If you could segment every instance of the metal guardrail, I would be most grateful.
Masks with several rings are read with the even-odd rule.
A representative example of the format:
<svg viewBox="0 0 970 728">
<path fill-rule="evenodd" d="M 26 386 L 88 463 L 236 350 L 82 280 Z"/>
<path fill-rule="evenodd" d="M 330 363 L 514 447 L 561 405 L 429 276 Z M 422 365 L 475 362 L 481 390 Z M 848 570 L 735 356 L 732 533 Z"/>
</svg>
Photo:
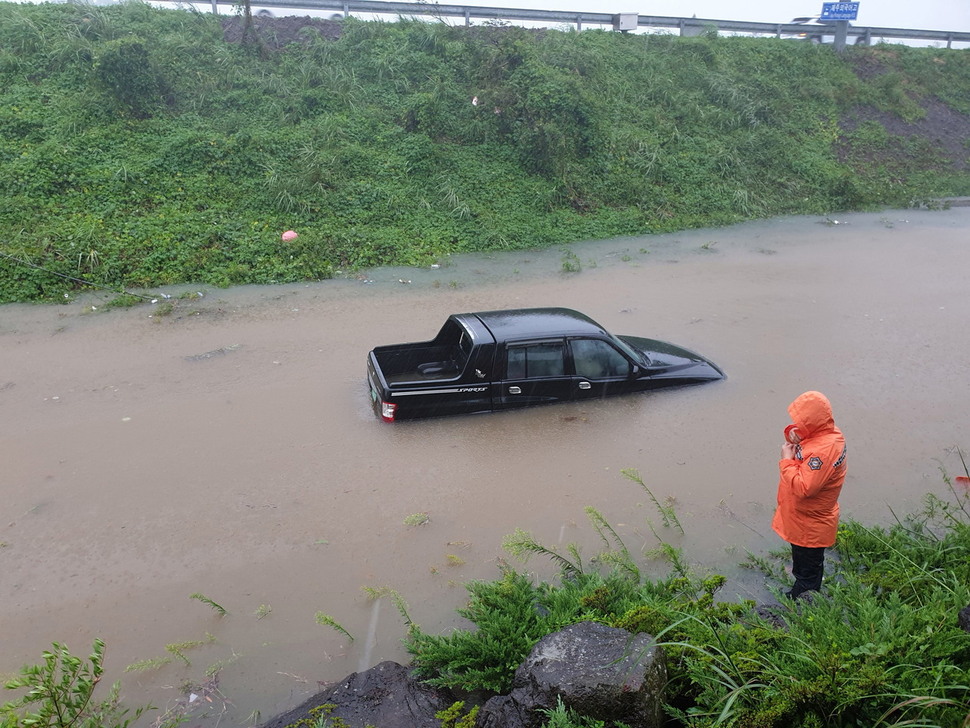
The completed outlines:
<svg viewBox="0 0 970 728">
<path fill-rule="evenodd" d="M 462 18 L 468 26 L 473 19 L 507 21 L 513 20 L 576 25 L 578 31 L 585 25 L 618 27 L 622 15 L 627 22 L 634 17 L 637 28 L 675 29 L 682 35 L 700 35 L 712 28 L 725 32 L 782 37 L 789 36 L 836 36 L 837 22 L 824 25 L 807 25 L 795 23 L 772 23 L 627 14 L 478 7 L 411 2 L 388 2 L 381 0 L 254 0 L 251 5 L 261 8 L 282 8 L 340 12 L 345 16 L 354 13 L 399 16 L 423 16 Z M 948 49 L 955 42 L 970 43 L 970 32 L 851 26 L 844 26 L 847 37 L 858 43 L 869 44 L 875 39 L 913 40 L 945 43 Z M 217 13 L 217 5 L 238 7 L 239 0 L 210 0 L 212 11 Z"/>
</svg>

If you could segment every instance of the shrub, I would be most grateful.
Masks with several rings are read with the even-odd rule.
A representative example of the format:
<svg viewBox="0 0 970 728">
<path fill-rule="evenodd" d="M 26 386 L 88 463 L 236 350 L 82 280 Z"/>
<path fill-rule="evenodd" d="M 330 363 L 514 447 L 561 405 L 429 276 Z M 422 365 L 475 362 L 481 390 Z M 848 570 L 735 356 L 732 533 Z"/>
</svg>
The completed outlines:
<svg viewBox="0 0 970 728">
<path fill-rule="evenodd" d="M 923 509 L 889 527 L 866 527 L 850 519 L 839 530 L 835 568 L 826 595 L 775 608 L 769 616 L 749 602 L 716 601 L 715 596 L 725 583 L 723 576 L 690 574 L 671 547 L 665 548 L 675 567 L 672 575 L 660 580 L 642 579 L 640 570 L 621 566 L 631 556 L 599 513 L 589 514 L 607 547 L 608 558 L 596 557 L 591 563 L 616 565 L 607 574 L 587 570 L 574 546 L 567 557 L 518 532 L 506 542 L 513 555 L 541 554 L 551 557 L 563 569 L 559 584 L 536 582 L 507 568 L 499 581 L 472 583 L 468 605 L 458 612 L 476 626 L 444 636 L 427 635 L 413 625 L 406 643 L 420 673 L 432 684 L 471 690 L 508 691 L 514 672 L 540 637 L 578 621 L 595 620 L 632 631 L 651 633 L 668 655 L 667 713 L 691 728 L 725 725 L 757 728 L 914 725 L 943 728 L 965 724 L 970 712 L 970 688 L 965 681 L 970 660 L 970 635 L 958 627 L 956 613 L 970 602 L 970 495 L 952 490 L 952 501 L 928 495 Z M 585 725 L 584 718 L 560 710 L 549 712 L 550 725 Z M 671 511 L 654 498 L 655 504 L 669 519 Z M 775 579 L 776 571 L 766 567 L 766 575 Z"/>
<path fill-rule="evenodd" d="M 54 642 L 52 650 L 43 652 L 44 664 L 23 667 L 19 676 L 7 682 L 5 686 L 7 690 L 27 690 L 20 698 L 0 705 L 0 724 L 5 728 L 126 728 L 133 721 L 137 720 L 147 708 L 138 708 L 129 718 L 129 710 L 119 702 L 119 684 L 112 686 L 108 697 L 100 702 L 93 701 L 93 694 L 103 674 L 104 644 L 101 640 L 95 640 L 92 653 L 86 662 L 70 653 L 66 646 Z"/>
</svg>

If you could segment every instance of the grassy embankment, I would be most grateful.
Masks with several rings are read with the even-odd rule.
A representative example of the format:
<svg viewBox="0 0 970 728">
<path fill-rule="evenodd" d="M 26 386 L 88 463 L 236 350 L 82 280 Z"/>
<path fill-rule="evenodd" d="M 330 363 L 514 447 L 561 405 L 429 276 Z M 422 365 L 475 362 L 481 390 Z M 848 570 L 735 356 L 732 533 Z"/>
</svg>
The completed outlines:
<svg viewBox="0 0 970 728">
<path fill-rule="evenodd" d="M 849 49 L 841 58 L 829 47 L 769 38 L 630 36 L 599 31 L 537 32 L 511 27 L 456 28 L 425 22 L 373 23 L 345 20 L 336 41 L 305 30 L 300 41 L 279 51 L 225 42 L 219 20 L 208 14 L 156 9 L 136 3 L 115 6 L 0 4 L 0 301 L 61 300 L 84 285 L 49 271 L 116 290 L 192 282 L 221 286 L 323 278 L 342 270 L 386 264 L 428 264 L 454 252 L 544 247 L 585 239 L 717 225 L 771 215 L 865 209 L 970 193 L 970 173 L 952 160 L 967 154 L 937 145 L 938 130 L 917 132 L 929 106 L 964 122 L 970 114 L 970 52 L 893 46 Z M 293 227 L 301 236 L 285 245 L 279 234 Z"/>
</svg>

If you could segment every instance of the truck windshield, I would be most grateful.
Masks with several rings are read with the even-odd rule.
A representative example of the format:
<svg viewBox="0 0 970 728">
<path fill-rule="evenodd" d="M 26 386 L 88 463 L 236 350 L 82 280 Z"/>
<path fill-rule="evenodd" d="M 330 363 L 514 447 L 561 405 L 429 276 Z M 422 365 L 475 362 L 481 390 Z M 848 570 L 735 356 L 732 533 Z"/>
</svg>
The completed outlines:
<svg viewBox="0 0 970 728">
<path fill-rule="evenodd" d="M 644 354 L 635 350 L 620 338 L 616 336 L 612 336 L 611 339 L 617 346 L 619 348 L 630 357 L 633 362 L 646 366 L 650 366 L 651 363 Z"/>
</svg>

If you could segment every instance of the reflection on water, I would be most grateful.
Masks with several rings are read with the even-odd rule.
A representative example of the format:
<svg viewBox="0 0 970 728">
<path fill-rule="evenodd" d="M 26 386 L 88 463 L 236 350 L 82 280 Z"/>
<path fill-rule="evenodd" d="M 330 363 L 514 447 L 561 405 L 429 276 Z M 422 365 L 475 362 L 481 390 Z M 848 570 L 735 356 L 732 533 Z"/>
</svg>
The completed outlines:
<svg viewBox="0 0 970 728">
<path fill-rule="evenodd" d="M 180 661 L 122 676 L 128 700 L 173 705 L 180 683 L 220 675 L 209 722 L 245 723 L 255 709 L 265 718 L 293 706 L 324 684 L 384 659 L 401 659 L 402 616 L 388 598 L 373 601 L 362 588 L 397 590 L 413 619 L 429 630 L 457 627 L 467 579 L 496 577 L 503 536 L 523 527 L 545 545 L 581 544 L 590 555 L 600 540 L 585 521 L 584 506 L 596 507 L 657 575 L 666 571 L 651 553 L 660 538 L 682 549 L 693 564 L 728 572 L 733 593 L 762 599 L 762 580 L 736 567 L 748 551 L 761 553 L 784 546 L 770 528 L 785 407 L 802 390 L 826 391 L 850 447 L 849 477 L 841 499 L 844 514 L 872 521 L 915 507 L 925 492 L 944 490 L 938 467 L 956 467 L 951 448 L 967 444 L 969 298 L 966 293 L 968 209 L 852 214 L 835 225 L 816 218 L 778 219 L 724 229 L 572 245 L 581 272 L 565 272 L 562 250 L 454 258 L 434 268 L 371 271 L 361 278 L 302 285 L 206 291 L 162 317 L 155 308 L 92 312 L 96 299 L 61 307 L 10 306 L 0 309 L 0 407 L 7 425 L 2 445 L 4 518 L 0 522 L 0 672 L 13 672 L 56 640 L 85 655 L 95 636 L 106 640 L 110 679 L 135 661 L 171 657 L 171 644 L 202 641 Z M 566 306 L 583 311 L 616 333 L 667 339 L 710 357 L 728 373 L 722 383 L 515 412 L 385 425 L 372 414 L 364 380 L 364 356 L 373 345 L 429 338 L 452 312 L 531 306 Z M 673 504 L 685 534 L 664 526 L 650 495 Z M 315 621 L 317 611 L 331 616 L 356 639 Z M 198 593 L 227 608 L 224 617 L 189 595 Z M 650 493 L 620 473 L 635 468 Z M 536 561 L 526 567 L 548 576 L 552 565 Z"/>
</svg>

